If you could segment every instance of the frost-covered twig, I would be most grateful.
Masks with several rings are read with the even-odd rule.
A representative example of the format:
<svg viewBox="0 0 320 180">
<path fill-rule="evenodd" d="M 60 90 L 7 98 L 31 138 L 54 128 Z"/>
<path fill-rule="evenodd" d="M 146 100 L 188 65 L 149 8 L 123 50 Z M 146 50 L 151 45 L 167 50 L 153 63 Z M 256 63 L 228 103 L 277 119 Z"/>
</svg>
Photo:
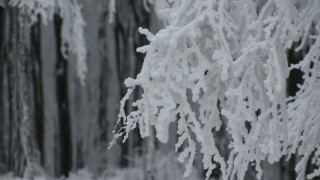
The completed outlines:
<svg viewBox="0 0 320 180">
<path fill-rule="evenodd" d="M 319 111 L 315 110 L 318 101 L 317 86 L 319 78 L 319 49 L 318 45 L 319 33 L 319 22 L 315 22 L 315 17 L 319 17 L 319 1 L 300 1 L 294 5 L 292 1 L 268 0 L 262 5 L 256 4 L 260 1 L 216 0 L 175 0 L 171 8 L 165 10 L 169 22 L 168 26 L 154 35 L 143 29 L 139 31 L 146 35 L 151 44 L 137 49 L 146 54 L 143 67 L 136 79 L 127 81 L 127 87 L 141 86 L 144 92 L 141 99 L 131 105 L 138 107 L 135 111 L 125 114 L 122 108 L 118 121 L 123 123 L 121 130 L 115 137 L 123 136 L 127 138 L 129 131 L 139 126 L 142 137 L 148 136 L 149 126 L 156 128 L 156 137 L 162 142 L 167 143 L 169 136 L 168 130 L 171 123 L 176 122 L 178 138 L 176 149 L 182 149 L 179 160 L 183 161 L 188 158 L 186 176 L 190 173 L 191 166 L 196 150 L 195 142 L 200 144 L 204 168 L 208 170 L 207 178 L 218 163 L 224 179 L 243 179 L 250 164 L 255 166 L 258 180 L 262 178 L 261 161 L 267 160 L 271 163 L 279 161 L 282 156 L 291 154 L 298 150 L 299 154 L 304 156 L 296 168 L 301 180 L 304 176 L 304 169 L 311 153 L 315 152 L 313 163 L 319 167 L 319 142 L 312 139 L 318 136 L 319 128 L 315 121 L 319 116 Z M 300 68 L 305 74 L 305 81 L 296 97 L 292 98 L 288 104 L 286 97 L 286 82 L 291 68 Z M 216 146 L 214 133 L 220 129 L 223 119 L 227 120 L 227 131 L 231 137 L 229 144 L 231 152 L 229 157 L 223 157 Z M 289 69 L 286 52 L 292 45 L 300 40 L 302 47 L 310 46 L 310 50 L 303 61 Z M 306 39 L 317 38 L 314 43 L 306 44 Z M 319 175 L 319 169 L 308 177 Z M 309 33 L 311 28 L 316 29 L 315 33 Z M 197 104 L 199 108 L 194 108 L 191 104 Z M 255 7 L 262 7 L 259 11 Z M 123 105 L 128 97 L 122 101 Z"/>
</svg>

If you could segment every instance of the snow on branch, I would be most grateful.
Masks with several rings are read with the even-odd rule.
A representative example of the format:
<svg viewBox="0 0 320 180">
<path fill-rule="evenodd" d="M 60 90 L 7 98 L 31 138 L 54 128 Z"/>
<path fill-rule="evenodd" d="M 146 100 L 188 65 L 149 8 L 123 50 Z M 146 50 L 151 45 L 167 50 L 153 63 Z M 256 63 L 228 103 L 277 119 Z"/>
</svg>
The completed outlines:
<svg viewBox="0 0 320 180">
<path fill-rule="evenodd" d="M 40 15 L 44 24 L 47 24 L 48 20 L 52 20 L 53 15 L 55 10 L 55 1 L 53 0 L 11 0 L 10 3 L 11 6 L 14 6 L 19 8 L 24 14 L 29 15 L 26 17 L 29 17 L 30 24 L 33 24 L 38 21 L 38 15 Z"/>
<path fill-rule="evenodd" d="M 62 36 L 62 45 L 61 50 L 66 59 L 68 55 L 67 52 L 69 51 L 77 57 L 77 66 L 76 64 L 77 76 L 79 77 L 81 85 L 85 85 L 85 79 L 87 71 L 87 66 L 85 61 L 87 54 L 87 50 L 85 45 L 84 34 L 84 29 L 85 23 L 82 16 L 81 11 L 82 7 L 78 4 L 76 0 L 72 1 L 60 0 L 57 3 L 59 10 L 59 14 L 63 20 L 61 36 Z"/>
<path fill-rule="evenodd" d="M 146 54 L 142 70 L 136 79 L 127 80 L 126 85 L 129 89 L 128 93 L 121 102 L 121 108 L 118 123 L 122 122 L 123 126 L 115 135 L 115 139 L 123 135 L 125 141 L 130 131 L 139 126 L 142 137 L 149 136 L 149 127 L 154 127 L 159 141 L 166 143 L 169 137 L 169 124 L 176 122 L 178 127 L 176 149 L 183 149 L 180 154 L 179 161 L 187 161 L 185 175 L 189 175 L 196 152 L 196 143 L 200 144 L 204 168 L 208 170 L 207 178 L 218 163 L 224 179 L 244 179 L 245 173 L 249 165 L 255 165 L 257 172 L 257 178 L 262 179 L 261 161 L 267 160 L 271 163 L 278 161 L 283 155 L 289 155 L 297 150 L 302 157 L 296 168 L 299 175 L 298 179 L 303 179 L 305 166 L 310 156 L 314 154 L 312 161 L 316 166 L 320 167 L 320 143 L 318 139 L 320 130 L 319 87 L 319 67 L 320 48 L 319 23 L 316 19 L 320 17 L 319 1 L 291 1 L 269 0 L 262 4 L 256 4 L 261 1 L 213 0 L 175 0 L 170 8 L 162 11 L 167 17 L 169 23 L 167 27 L 153 35 L 145 29 L 139 29 L 140 33 L 145 34 L 151 43 L 136 50 Z M 286 82 L 291 68 L 299 68 L 305 73 L 304 82 L 296 97 L 292 97 L 288 100 L 286 96 Z M 229 157 L 223 157 L 214 143 L 217 139 L 213 133 L 219 131 L 223 120 L 227 121 L 227 130 L 231 137 L 229 144 L 231 152 Z M 293 43 L 301 41 L 301 47 L 311 46 L 302 62 L 289 68 L 286 53 Z M 131 104 L 138 109 L 125 115 L 124 104 L 128 99 L 135 86 L 141 86 L 143 90 L 142 98 Z M 311 178 L 320 175 L 319 169 L 307 177 Z M 200 107 L 196 110 L 191 104 L 196 104 Z"/>
</svg>

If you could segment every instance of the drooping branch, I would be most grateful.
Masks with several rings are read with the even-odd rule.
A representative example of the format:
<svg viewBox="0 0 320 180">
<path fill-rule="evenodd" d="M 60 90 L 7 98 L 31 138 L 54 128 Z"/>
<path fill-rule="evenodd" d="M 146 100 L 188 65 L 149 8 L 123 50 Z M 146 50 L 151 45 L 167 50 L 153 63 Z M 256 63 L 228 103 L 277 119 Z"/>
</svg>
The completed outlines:
<svg viewBox="0 0 320 180">
<path fill-rule="evenodd" d="M 317 142 L 306 151 L 299 145 L 301 141 L 309 142 L 311 136 L 304 135 L 305 139 L 301 140 L 301 133 L 307 130 L 293 131 L 290 124 L 303 121 L 297 120 L 294 111 L 300 108 L 306 110 L 306 102 L 299 100 L 302 93 L 309 88 L 315 90 L 308 81 L 309 77 L 317 82 L 318 76 L 318 65 L 319 58 L 317 42 L 310 44 L 311 48 L 302 63 L 293 67 L 301 68 L 305 75 L 305 82 L 297 96 L 292 98 L 296 105 L 289 103 L 289 109 L 286 97 L 286 81 L 290 71 L 287 59 L 286 51 L 292 47 L 293 43 L 302 39 L 301 46 L 306 46 L 306 39 L 319 38 L 319 23 L 314 21 L 314 17 L 319 17 L 320 11 L 311 7 L 320 7 L 315 1 L 294 3 L 290 1 L 282 1 L 270 0 L 260 5 L 258 2 L 248 0 L 241 3 L 232 0 L 216 1 L 184 1 L 176 0 L 169 9 L 163 10 L 163 14 L 167 14 L 169 25 L 154 35 L 145 29 L 140 29 L 140 33 L 144 34 L 150 42 L 149 45 L 138 48 L 139 52 L 146 53 L 143 68 L 135 80 L 130 78 L 125 81 L 128 91 L 121 102 L 121 108 L 125 105 L 135 87 L 140 86 L 143 90 L 142 98 L 130 105 L 138 109 L 127 114 L 121 109 L 118 121 L 124 124 L 115 135 L 115 139 L 123 135 L 125 141 L 130 131 L 138 127 L 142 137 L 149 136 L 150 127 L 155 127 L 158 140 L 165 143 L 168 141 L 168 131 L 170 123 L 177 123 L 178 127 L 177 133 L 179 137 L 175 148 L 184 148 L 180 155 L 179 160 L 184 161 L 188 158 L 186 176 L 190 173 L 196 150 L 195 142 L 200 143 L 201 147 L 200 151 L 204 156 L 203 160 L 204 168 L 208 170 L 207 177 L 219 165 L 224 179 L 234 178 L 243 179 L 249 165 L 254 165 L 257 171 L 257 178 L 261 180 L 262 174 L 261 162 L 266 159 L 271 163 L 279 161 L 282 156 L 291 154 L 298 148 L 308 161 L 310 154 L 319 146 Z M 223 157 L 216 146 L 214 132 L 219 130 L 225 118 L 227 122 L 227 130 L 232 138 L 228 145 L 232 152 L 229 157 Z M 307 162 L 303 159 L 297 167 L 300 180 L 304 175 L 303 168 Z M 320 117 L 317 112 L 312 117 L 312 122 Z M 305 113 L 299 111 L 301 118 L 306 119 Z M 308 177 L 319 175 L 317 171 Z M 309 31 L 311 27 L 314 31 L 311 36 Z M 191 104 L 197 104 L 199 108 L 194 108 Z M 314 133 L 320 129 L 315 126 Z M 314 163 L 318 163 L 317 154 Z"/>
</svg>

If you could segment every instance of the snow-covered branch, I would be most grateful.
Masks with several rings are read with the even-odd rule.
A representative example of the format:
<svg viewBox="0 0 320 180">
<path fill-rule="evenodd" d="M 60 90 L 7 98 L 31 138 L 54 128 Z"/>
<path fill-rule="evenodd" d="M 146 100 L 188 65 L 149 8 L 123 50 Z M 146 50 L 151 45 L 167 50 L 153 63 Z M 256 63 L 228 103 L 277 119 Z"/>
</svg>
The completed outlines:
<svg viewBox="0 0 320 180">
<path fill-rule="evenodd" d="M 304 168 L 311 154 L 315 153 L 314 164 L 319 167 L 319 141 L 313 140 L 319 135 L 319 111 L 315 107 L 319 106 L 318 90 L 317 86 L 319 79 L 319 24 L 316 20 L 319 16 L 319 1 L 298 1 L 294 5 L 292 1 L 269 0 L 262 4 L 256 4 L 261 1 L 211 0 L 194 1 L 190 0 L 175 0 L 169 9 L 162 10 L 162 14 L 166 14 L 169 25 L 154 35 L 142 28 L 141 33 L 146 35 L 151 44 L 138 48 L 138 52 L 146 53 L 143 67 L 136 79 L 130 79 L 126 81 L 126 86 L 130 88 L 122 103 L 119 121 L 124 125 L 116 136 L 124 135 L 126 141 L 129 131 L 139 126 L 142 137 L 149 136 L 149 126 L 156 128 L 156 136 L 161 142 L 166 143 L 169 137 L 168 129 L 171 123 L 176 122 L 178 127 L 177 133 L 179 137 L 175 149 L 183 148 L 179 158 L 181 162 L 188 158 L 186 176 L 190 173 L 191 167 L 196 151 L 196 142 L 200 144 L 204 168 L 208 170 L 207 178 L 215 167 L 219 164 L 224 179 L 243 179 L 249 164 L 256 166 L 258 180 L 262 177 L 261 161 L 267 160 L 271 163 L 279 161 L 282 156 L 289 155 L 297 150 L 303 157 L 296 168 L 301 180 L 304 176 Z M 310 46 L 310 50 L 300 64 L 292 66 L 300 69 L 305 73 L 304 82 L 298 94 L 288 104 L 286 92 L 286 81 L 290 73 L 286 52 L 294 43 L 300 41 L 302 47 Z M 232 136 L 229 146 L 231 152 L 229 157 L 222 157 L 215 143 L 216 139 L 214 132 L 219 130 L 225 118 L 227 122 L 227 131 Z M 123 106 L 135 86 L 141 86 L 144 92 L 141 99 L 132 104 L 138 109 L 126 115 Z M 320 174 L 317 170 L 309 178 Z M 309 40 L 314 43 L 305 43 Z"/>
</svg>

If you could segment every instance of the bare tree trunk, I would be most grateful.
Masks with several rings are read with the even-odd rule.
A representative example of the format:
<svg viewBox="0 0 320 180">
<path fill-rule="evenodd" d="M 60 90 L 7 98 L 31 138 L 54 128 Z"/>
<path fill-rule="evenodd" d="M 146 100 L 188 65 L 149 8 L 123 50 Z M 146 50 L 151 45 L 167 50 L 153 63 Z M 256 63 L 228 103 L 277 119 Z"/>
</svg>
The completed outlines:
<svg viewBox="0 0 320 180">
<path fill-rule="evenodd" d="M 5 136 L 6 138 L 5 129 L 5 119 L 6 121 L 5 114 L 5 105 L 6 105 L 5 101 L 4 101 L 6 97 L 4 95 L 5 75 L 5 59 L 4 61 L 5 53 L 5 45 L 6 47 L 5 40 L 5 20 L 6 16 L 5 9 L 1 7 L 0 8 L 0 134 L 2 135 L 0 138 L 0 174 L 4 173 L 6 170 L 6 149 L 5 145 L 6 141 Z"/>
<path fill-rule="evenodd" d="M 31 39 L 31 44 L 30 48 L 31 54 L 30 65 L 32 69 L 32 81 L 34 85 L 33 91 L 34 113 L 35 126 L 36 134 L 36 138 L 39 150 L 40 155 L 41 165 L 45 164 L 44 163 L 44 155 L 45 157 L 44 148 L 44 108 L 43 95 L 42 70 L 41 47 L 41 39 L 40 41 L 41 35 L 41 28 L 40 24 L 41 22 L 37 22 L 31 27 L 31 31 L 30 35 Z M 32 67 L 31 65 L 32 62 Z M 40 17 L 39 20 L 40 21 Z"/>
<path fill-rule="evenodd" d="M 1 152 L 1 163 L 5 165 L 1 169 L 2 172 L 12 171 L 16 174 L 31 179 L 38 173 L 39 157 L 38 145 L 36 140 L 34 115 L 35 116 L 33 97 L 34 97 L 33 91 L 34 83 L 32 79 L 32 73 L 33 69 L 31 61 L 29 48 L 30 44 L 28 33 L 30 29 L 24 15 L 19 12 L 16 8 L 7 7 L 5 10 L 1 10 L 2 15 L 1 28 L 1 91 L 1 129 L 4 134 L 0 141 L 0 146 L 6 147 Z"/>
<path fill-rule="evenodd" d="M 68 62 L 63 56 L 61 52 L 62 41 L 61 40 L 61 30 L 62 20 L 59 16 L 55 15 L 54 19 L 55 23 L 57 51 L 56 76 L 56 87 L 58 111 L 59 121 L 59 126 L 60 132 L 59 137 L 60 145 L 59 143 L 60 149 L 60 173 L 67 176 L 72 167 L 72 163 L 71 134 L 71 129 L 69 109 L 68 92 Z"/>
</svg>

